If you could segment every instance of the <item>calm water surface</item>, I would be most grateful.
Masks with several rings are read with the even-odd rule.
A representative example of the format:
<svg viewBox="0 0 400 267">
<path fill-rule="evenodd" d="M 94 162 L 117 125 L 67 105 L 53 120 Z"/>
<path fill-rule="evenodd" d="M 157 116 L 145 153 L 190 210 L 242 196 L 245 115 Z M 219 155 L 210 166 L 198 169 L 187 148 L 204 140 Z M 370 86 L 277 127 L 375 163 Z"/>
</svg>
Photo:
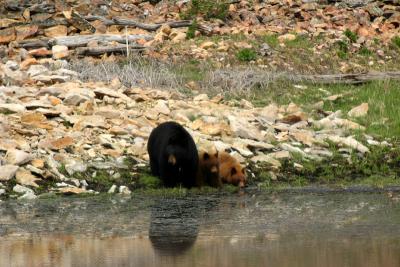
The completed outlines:
<svg viewBox="0 0 400 267">
<path fill-rule="evenodd" d="M 0 202 L 0 266 L 96 266 L 189 266 L 193 267 L 268 266 L 326 266 L 345 267 L 400 266 L 400 197 L 390 197 L 385 193 L 256 193 L 258 194 L 178 197 L 148 197 L 134 196 L 130 198 L 110 197 L 44 199 L 31 202 Z"/>
</svg>

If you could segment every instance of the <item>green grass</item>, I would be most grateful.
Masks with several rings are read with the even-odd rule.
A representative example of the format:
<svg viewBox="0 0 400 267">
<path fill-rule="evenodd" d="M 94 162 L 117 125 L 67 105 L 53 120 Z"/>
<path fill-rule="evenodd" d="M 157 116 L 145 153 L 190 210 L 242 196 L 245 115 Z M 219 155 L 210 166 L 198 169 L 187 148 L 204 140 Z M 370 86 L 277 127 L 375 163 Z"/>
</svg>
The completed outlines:
<svg viewBox="0 0 400 267">
<path fill-rule="evenodd" d="M 360 55 L 365 56 L 371 56 L 373 54 L 372 51 L 371 51 L 367 48 L 365 47 L 361 47 L 359 51 L 358 51 Z"/>
<path fill-rule="evenodd" d="M 272 48 L 275 48 L 279 46 L 278 35 L 276 34 L 269 34 L 264 36 L 263 36 L 262 40 L 266 43 Z"/>
<path fill-rule="evenodd" d="M 252 49 L 248 48 L 244 48 L 244 49 L 239 50 L 236 55 L 236 56 L 239 61 L 246 62 L 253 61 L 257 59 L 257 52 Z"/>
<path fill-rule="evenodd" d="M 161 185 L 161 181 L 159 178 L 146 174 L 144 174 L 139 177 L 138 182 L 141 187 L 148 189 L 152 189 L 159 188 Z"/>
<path fill-rule="evenodd" d="M 193 39 L 195 37 L 195 33 L 197 29 L 198 25 L 197 26 L 197 21 L 195 18 L 192 23 L 188 28 L 187 35 L 186 33 L 187 39 Z"/>
<path fill-rule="evenodd" d="M 400 48 L 400 36 L 396 36 L 392 38 L 392 43 L 398 48 Z"/>
<path fill-rule="evenodd" d="M 198 16 L 202 16 L 206 19 L 210 19 L 215 18 L 223 20 L 227 17 L 228 13 L 228 9 L 229 5 L 223 1 L 219 0 L 192 0 L 189 5 L 187 10 L 183 11 L 179 16 L 183 19 L 192 19 Z"/>
<path fill-rule="evenodd" d="M 355 43 L 357 41 L 358 37 L 357 33 L 351 31 L 350 29 L 346 29 L 344 32 L 344 35 L 348 38 L 351 43 Z"/>
</svg>

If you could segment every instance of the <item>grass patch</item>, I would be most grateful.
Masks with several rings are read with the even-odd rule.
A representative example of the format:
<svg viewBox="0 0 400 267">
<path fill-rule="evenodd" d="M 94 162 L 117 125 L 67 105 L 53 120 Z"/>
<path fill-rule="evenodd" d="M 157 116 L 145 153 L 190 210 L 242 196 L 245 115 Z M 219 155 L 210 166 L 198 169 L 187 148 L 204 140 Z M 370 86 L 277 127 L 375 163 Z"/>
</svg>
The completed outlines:
<svg viewBox="0 0 400 267">
<path fill-rule="evenodd" d="M 227 18 L 228 13 L 228 9 L 229 5 L 223 1 L 219 0 L 192 0 L 187 10 L 181 13 L 180 16 L 183 19 L 192 19 L 198 17 L 196 16 L 201 16 L 208 20 L 214 18 L 223 20 Z"/>
<path fill-rule="evenodd" d="M 346 59 L 348 56 L 348 52 L 349 50 L 347 42 L 341 40 L 337 42 L 336 43 L 337 49 L 337 53 L 338 57 L 342 59 Z"/>
<path fill-rule="evenodd" d="M 358 37 L 357 33 L 354 32 L 349 29 L 346 29 L 344 32 L 344 34 L 348 39 L 351 43 L 353 43 L 357 42 Z"/>
<path fill-rule="evenodd" d="M 197 21 L 195 18 L 192 23 L 188 28 L 188 30 L 186 34 L 187 39 L 193 39 L 195 37 L 195 33 L 197 29 L 198 25 L 197 26 Z"/>
<path fill-rule="evenodd" d="M 244 49 L 239 50 L 236 55 L 236 57 L 239 61 L 246 62 L 253 61 L 257 59 L 257 52 L 252 49 L 248 48 L 244 48 Z"/>
<path fill-rule="evenodd" d="M 359 53 L 360 55 L 365 56 L 371 56 L 373 53 L 367 48 L 363 46 L 363 47 L 360 48 Z"/>
<path fill-rule="evenodd" d="M 262 37 L 264 38 L 262 38 L 264 42 L 268 44 L 271 48 L 275 48 L 279 46 L 278 35 L 276 34 L 269 34 L 264 36 Z"/>
<path fill-rule="evenodd" d="M 400 36 L 396 36 L 392 38 L 392 42 L 394 45 L 395 46 L 398 48 L 400 48 Z"/>
<path fill-rule="evenodd" d="M 158 188 L 161 186 L 161 182 L 159 178 L 146 174 L 144 174 L 140 176 L 138 180 L 138 184 L 142 187 L 148 189 L 153 189 Z"/>
<path fill-rule="evenodd" d="M 308 49 L 312 48 L 313 44 L 312 45 L 312 40 L 306 36 L 302 35 L 303 36 L 295 36 L 297 37 L 293 40 L 289 40 L 285 41 L 285 45 L 290 49 L 295 48 L 299 48 Z"/>
</svg>

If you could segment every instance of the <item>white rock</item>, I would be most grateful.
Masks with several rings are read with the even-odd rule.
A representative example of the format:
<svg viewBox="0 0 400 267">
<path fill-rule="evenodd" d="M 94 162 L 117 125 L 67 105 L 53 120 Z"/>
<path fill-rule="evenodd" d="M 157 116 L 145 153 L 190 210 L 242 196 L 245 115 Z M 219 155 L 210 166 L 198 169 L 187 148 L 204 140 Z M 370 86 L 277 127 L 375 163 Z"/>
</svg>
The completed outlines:
<svg viewBox="0 0 400 267">
<path fill-rule="evenodd" d="M 19 167 L 14 165 L 2 165 L 4 166 L 0 166 L 0 181 L 7 181 L 13 178 L 15 175 Z"/>
<path fill-rule="evenodd" d="M 255 163 L 259 162 L 268 163 L 272 165 L 274 167 L 279 168 L 281 167 L 281 163 L 277 160 L 268 155 L 264 154 L 260 154 L 260 155 L 255 156 L 251 158 L 251 161 Z"/>
<path fill-rule="evenodd" d="M 0 196 L 6 193 L 6 190 L 4 189 L 0 189 Z"/>
<path fill-rule="evenodd" d="M 126 186 L 120 186 L 119 189 L 119 193 L 122 194 L 126 195 L 130 195 L 131 193 L 130 189 Z"/>
<path fill-rule="evenodd" d="M 84 102 L 90 100 L 91 98 L 85 95 L 83 95 L 75 93 L 68 93 L 65 97 L 64 101 L 63 102 L 64 105 L 78 106 L 79 104 Z"/>
<path fill-rule="evenodd" d="M 348 112 L 348 116 L 353 117 L 361 117 L 367 115 L 369 108 L 368 103 L 362 103 L 362 104 L 356 107 L 355 107 Z"/>
<path fill-rule="evenodd" d="M 209 98 L 207 94 L 200 94 L 196 96 L 192 99 L 195 101 L 208 101 L 209 99 Z"/>
<path fill-rule="evenodd" d="M 34 194 L 33 190 L 32 192 L 27 192 L 21 196 L 17 198 L 20 200 L 32 200 L 37 198 L 38 197 Z"/>
<path fill-rule="evenodd" d="M 14 71 L 19 69 L 19 64 L 16 62 L 12 60 L 8 60 L 5 65 L 5 66 L 11 70 L 13 70 Z"/>
<path fill-rule="evenodd" d="M 87 169 L 87 165 L 80 161 L 72 159 L 71 159 L 65 164 L 65 168 L 68 174 L 71 175 L 72 175 L 77 172 L 85 172 Z"/>
<path fill-rule="evenodd" d="M 25 106 L 18 104 L 0 104 L 0 113 L 18 113 L 25 112 L 26 110 Z"/>
<path fill-rule="evenodd" d="M 278 118 L 279 107 L 275 104 L 271 104 L 263 108 L 259 114 L 261 117 L 271 123 L 274 123 Z"/>
<path fill-rule="evenodd" d="M 49 71 L 45 66 L 41 65 L 31 65 L 27 71 L 27 74 L 31 77 L 37 76 L 40 75 L 48 75 L 49 73 Z"/>
<path fill-rule="evenodd" d="M 18 184 L 24 185 L 36 187 L 40 187 L 36 184 L 36 181 L 40 181 L 42 179 L 40 179 L 35 176 L 30 173 L 32 172 L 23 169 L 19 169 L 16 174 L 16 180 Z"/>
<path fill-rule="evenodd" d="M 256 127 L 248 122 L 246 119 L 237 117 L 230 115 L 229 114 L 228 118 L 231 129 L 234 134 L 238 137 L 257 140 L 261 140 L 264 138 L 263 137 L 260 130 Z"/>
<path fill-rule="evenodd" d="M 167 104 L 167 101 L 163 100 L 158 100 L 156 105 L 155 105 L 153 109 L 157 112 L 165 115 L 169 115 L 171 111 L 170 110 Z"/>
<path fill-rule="evenodd" d="M 108 191 L 109 194 L 114 194 L 117 188 L 118 187 L 114 184 L 113 184 Z"/>
<path fill-rule="evenodd" d="M 335 143 L 343 144 L 344 145 L 357 150 L 362 153 L 366 153 L 370 151 L 367 147 L 362 144 L 352 137 L 350 136 L 346 137 L 334 136 L 327 136 L 326 140 L 327 139 Z"/>
<path fill-rule="evenodd" d="M 55 45 L 52 47 L 53 59 L 59 59 L 64 58 L 69 56 L 69 54 L 68 47 L 63 45 Z"/>
<path fill-rule="evenodd" d="M 9 150 L 8 150 L 5 157 L 6 163 L 13 165 L 22 165 L 32 160 L 32 156 L 28 153 L 20 150 L 15 149 L 11 149 Z"/>
<path fill-rule="evenodd" d="M 28 193 L 33 193 L 33 190 L 24 186 L 22 186 L 18 184 L 16 184 L 13 188 L 13 190 L 14 192 L 23 194 Z"/>
</svg>

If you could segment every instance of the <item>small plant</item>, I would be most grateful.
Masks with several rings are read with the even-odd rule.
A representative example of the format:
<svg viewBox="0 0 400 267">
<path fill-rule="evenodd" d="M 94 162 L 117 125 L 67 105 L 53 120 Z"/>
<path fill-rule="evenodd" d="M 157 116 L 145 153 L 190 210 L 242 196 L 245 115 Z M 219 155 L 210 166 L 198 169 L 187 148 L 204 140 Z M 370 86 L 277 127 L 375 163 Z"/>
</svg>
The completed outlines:
<svg viewBox="0 0 400 267">
<path fill-rule="evenodd" d="M 400 48 L 400 36 L 396 36 L 392 38 L 392 43 L 398 48 Z"/>
<path fill-rule="evenodd" d="M 152 189 L 153 189 L 157 188 L 161 186 L 161 180 L 156 177 L 150 175 L 144 174 L 139 179 L 138 183 L 145 188 Z"/>
<path fill-rule="evenodd" d="M 243 48 L 245 49 L 241 49 L 236 55 L 237 59 L 243 62 L 247 62 L 251 61 L 256 60 L 257 56 L 257 54 L 253 49 L 247 48 Z"/>
<path fill-rule="evenodd" d="M 348 29 L 346 29 L 344 33 L 345 36 L 349 39 L 351 43 L 355 43 L 357 40 L 358 39 L 358 35 L 354 32 Z"/>
<path fill-rule="evenodd" d="M 343 41 L 338 41 L 337 43 L 338 49 L 337 56 L 338 54 L 339 58 L 343 59 L 347 58 L 348 54 L 348 46 L 347 42 Z"/>
<path fill-rule="evenodd" d="M 188 28 L 187 34 L 186 35 L 187 39 L 193 39 L 195 37 L 195 33 L 197 29 L 198 25 L 197 26 L 197 21 L 195 18 L 192 23 Z"/>
<path fill-rule="evenodd" d="M 372 54 L 372 53 L 369 49 L 365 47 L 361 47 L 360 51 L 359 49 L 359 54 L 365 56 L 371 56 Z"/>
<path fill-rule="evenodd" d="M 207 19 L 215 18 L 223 20 L 227 17 L 228 13 L 228 4 L 220 0 L 192 0 L 187 11 L 181 14 L 182 19 L 192 19 L 200 15 Z"/>
</svg>

